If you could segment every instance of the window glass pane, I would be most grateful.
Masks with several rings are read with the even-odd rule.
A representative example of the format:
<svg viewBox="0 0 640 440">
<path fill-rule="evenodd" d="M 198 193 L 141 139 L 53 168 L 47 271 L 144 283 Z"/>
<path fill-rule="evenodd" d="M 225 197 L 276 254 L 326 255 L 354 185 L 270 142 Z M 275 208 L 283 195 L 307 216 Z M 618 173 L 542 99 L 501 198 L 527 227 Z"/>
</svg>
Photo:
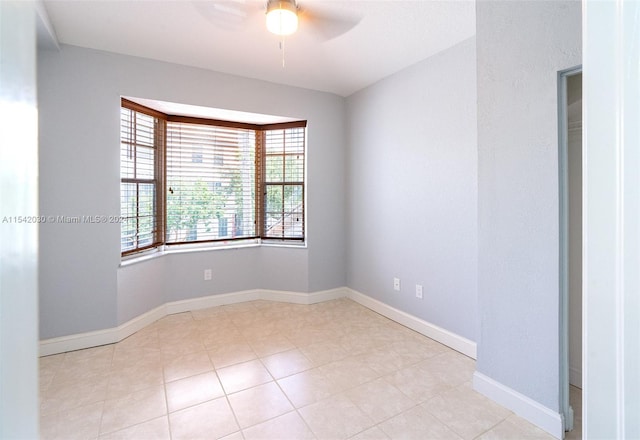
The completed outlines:
<svg viewBox="0 0 640 440">
<path fill-rule="evenodd" d="M 269 238 L 304 238 L 304 167 L 305 129 L 301 127 L 281 130 L 271 130 L 266 132 L 265 140 L 266 150 L 265 180 L 266 186 L 265 236 Z M 295 183 L 299 184 L 270 185 L 272 182 Z"/>
<path fill-rule="evenodd" d="M 168 122 L 167 130 L 167 243 L 174 243 L 256 237 L 255 214 L 255 130 L 242 129 L 193 124 Z M 194 160 L 194 154 L 199 155 L 198 160 Z"/>
<path fill-rule="evenodd" d="M 136 210 L 137 199 L 136 194 L 136 183 L 121 183 L 121 216 L 123 217 L 130 218 L 135 217 L 137 211 Z"/>
<path fill-rule="evenodd" d="M 136 150 L 136 177 L 139 179 L 153 179 L 155 172 L 155 151 L 153 148 L 145 147 L 138 147 Z"/>
<path fill-rule="evenodd" d="M 285 130 L 285 152 L 289 154 L 304 154 L 304 148 L 305 138 L 304 134 L 305 130 L 304 128 L 293 128 Z"/>
<path fill-rule="evenodd" d="M 302 182 L 304 179 L 304 155 L 286 155 L 285 176 L 285 182 Z"/>
<path fill-rule="evenodd" d="M 135 174 L 135 167 L 134 154 L 135 148 L 132 144 L 123 142 L 121 145 L 121 178 L 134 178 Z"/>
<path fill-rule="evenodd" d="M 121 251 L 123 252 L 135 249 L 136 218 L 124 218 L 121 222 Z"/>
<path fill-rule="evenodd" d="M 280 185 L 267 185 L 267 192 L 266 209 L 268 213 L 281 213 L 283 210 L 283 201 L 282 197 L 283 191 L 283 187 Z"/>
<path fill-rule="evenodd" d="M 300 212 L 292 212 L 284 217 L 284 221 L 283 236 L 287 238 L 298 238 L 303 236 L 303 214 Z"/>
<path fill-rule="evenodd" d="M 266 156 L 266 182 L 283 182 L 283 156 Z"/>
<path fill-rule="evenodd" d="M 290 212 L 300 210 L 302 209 L 303 196 L 302 185 L 288 185 L 284 187 L 284 212 Z"/>
<path fill-rule="evenodd" d="M 285 130 L 270 130 L 265 133 L 266 135 L 266 154 L 284 154 L 284 136 Z"/>
</svg>

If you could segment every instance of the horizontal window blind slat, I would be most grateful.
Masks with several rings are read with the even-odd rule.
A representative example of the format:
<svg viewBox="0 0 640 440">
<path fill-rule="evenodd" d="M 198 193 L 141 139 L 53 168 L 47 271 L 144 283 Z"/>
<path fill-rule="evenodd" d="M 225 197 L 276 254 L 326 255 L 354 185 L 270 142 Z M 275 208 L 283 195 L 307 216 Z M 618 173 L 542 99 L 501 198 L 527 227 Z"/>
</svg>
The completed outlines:
<svg viewBox="0 0 640 440">
<path fill-rule="evenodd" d="M 255 237 L 255 132 L 244 128 L 222 127 L 167 121 L 166 169 L 167 181 L 167 243 L 201 242 Z"/>
</svg>

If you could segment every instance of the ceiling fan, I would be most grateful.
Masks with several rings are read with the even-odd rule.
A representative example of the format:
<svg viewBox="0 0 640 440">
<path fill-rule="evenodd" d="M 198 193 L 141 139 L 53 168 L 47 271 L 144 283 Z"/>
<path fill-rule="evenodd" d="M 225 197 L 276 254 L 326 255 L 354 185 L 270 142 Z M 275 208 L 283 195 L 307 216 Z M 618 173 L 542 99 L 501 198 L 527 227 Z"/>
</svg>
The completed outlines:
<svg viewBox="0 0 640 440">
<path fill-rule="evenodd" d="M 312 3 L 320 3 L 311 1 L 302 5 L 295 0 L 267 0 L 266 3 L 248 0 L 213 0 L 209 1 L 194 1 L 193 3 L 197 10 L 208 20 L 216 26 L 223 29 L 233 31 L 243 31 L 247 25 L 257 23 L 258 20 L 248 20 L 259 14 L 264 14 L 266 29 L 279 36 L 286 36 L 294 34 L 298 30 L 311 33 L 313 37 L 322 41 L 327 41 L 342 35 L 350 30 L 359 23 L 362 17 L 356 17 L 352 14 L 329 12 L 327 8 L 314 7 Z"/>
</svg>

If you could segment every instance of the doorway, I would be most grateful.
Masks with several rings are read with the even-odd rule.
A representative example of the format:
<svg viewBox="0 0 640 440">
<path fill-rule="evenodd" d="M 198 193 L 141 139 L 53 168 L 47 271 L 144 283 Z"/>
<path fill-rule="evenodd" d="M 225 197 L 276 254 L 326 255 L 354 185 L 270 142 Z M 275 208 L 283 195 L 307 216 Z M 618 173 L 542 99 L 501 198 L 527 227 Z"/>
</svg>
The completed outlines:
<svg viewBox="0 0 640 440">
<path fill-rule="evenodd" d="M 559 73 L 558 79 L 559 103 L 559 135 L 560 241 L 560 315 L 561 321 L 560 350 L 560 402 L 567 438 L 582 438 L 582 432 L 582 265 L 582 152 L 582 70 L 580 66 Z"/>
</svg>

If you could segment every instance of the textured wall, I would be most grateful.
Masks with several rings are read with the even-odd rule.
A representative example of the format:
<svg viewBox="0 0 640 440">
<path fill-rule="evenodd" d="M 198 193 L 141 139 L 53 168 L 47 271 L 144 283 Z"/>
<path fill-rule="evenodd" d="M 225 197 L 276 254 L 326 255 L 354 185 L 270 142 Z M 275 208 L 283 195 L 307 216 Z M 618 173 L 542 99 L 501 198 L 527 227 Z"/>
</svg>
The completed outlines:
<svg viewBox="0 0 640 440">
<path fill-rule="evenodd" d="M 479 235 L 478 292 L 480 323 L 477 371 L 513 389 L 554 410 L 559 408 L 559 217 L 557 97 L 557 71 L 581 64 L 581 7 L 579 1 L 481 1 L 477 2 L 478 114 L 478 206 Z"/>
<path fill-rule="evenodd" d="M 471 38 L 348 97 L 348 196 L 347 203 L 348 225 L 348 286 L 385 303 L 474 341 L 477 336 L 477 188 L 475 39 Z M 401 278 L 402 292 L 393 292 L 393 276 Z M 415 298 L 415 284 L 423 285 L 424 300 Z"/>
</svg>

